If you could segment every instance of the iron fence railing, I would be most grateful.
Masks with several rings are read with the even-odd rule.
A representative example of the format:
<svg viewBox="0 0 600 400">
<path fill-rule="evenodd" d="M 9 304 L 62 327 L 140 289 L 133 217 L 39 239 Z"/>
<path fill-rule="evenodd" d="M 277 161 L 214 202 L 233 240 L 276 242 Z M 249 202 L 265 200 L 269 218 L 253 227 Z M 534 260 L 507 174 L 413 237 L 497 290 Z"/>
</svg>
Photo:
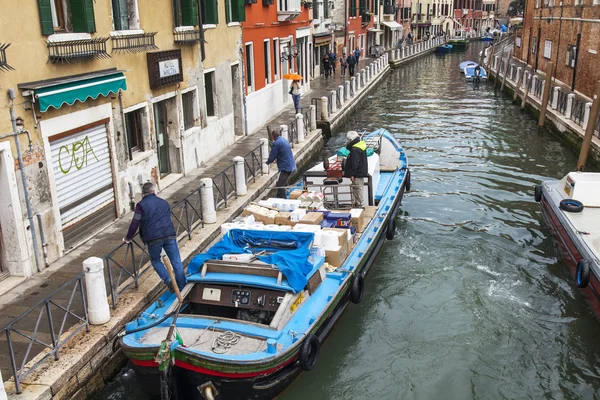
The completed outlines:
<svg viewBox="0 0 600 400">
<path fill-rule="evenodd" d="M 534 88 L 534 95 L 538 98 L 542 98 L 543 84 L 544 81 L 540 79 L 536 79 L 535 81 Z"/>
<path fill-rule="evenodd" d="M 287 125 L 288 129 L 288 140 L 292 148 L 294 148 L 294 145 L 298 143 L 297 126 L 297 122 L 295 118 Z"/>
<path fill-rule="evenodd" d="M 551 105 L 552 105 L 554 100 L 555 94 L 555 89 L 554 91 L 552 87 L 550 87 L 549 94 L 548 104 Z"/>
<path fill-rule="evenodd" d="M 305 135 L 310 132 L 310 127 L 312 115 L 311 117 L 311 109 L 309 108 L 301 108 L 300 110 L 303 116 L 304 129 Z"/>
<path fill-rule="evenodd" d="M 574 97 L 572 101 L 571 116 L 571 120 L 583 127 L 584 118 L 585 112 L 585 106 L 586 102 L 576 97 Z"/>
<path fill-rule="evenodd" d="M 557 109 L 562 115 L 566 114 L 567 107 L 568 101 L 568 94 L 562 90 L 560 89 L 558 90 L 557 99 Z"/>
<path fill-rule="evenodd" d="M 218 210 L 224 207 L 227 207 L 228 200 L 233 197 L 237 197 L 237 191 L 234 172 L 234 165 L 232 164 L 212 177 L 215 209 Z"/>
<path fill-rule="evenodd" d="M 600 137 L 600 114 L 599 114 L 595 122 L 594 134 L 596 137 Z"/>
<path fill-rule="evenodd" d="M 262 145 L 258 145 L 256 148 L 252 149 L 249 153 L 244 156 L 245 166 L 245 171 L 246 183 L 252 182 L 253 183 L 255 182 L 258 175 L 263 175 L 262 166 Z"/>
<path fill-rule="evenodd" d="M 21 393 L 21 382 L 46 360 L 51 357 L 58 361 L 59 355 L 59 349 L 69 340 L 84 328 L 89 332 L 89 326 L 83 281 L 84 271 L 72 279 L 62 285 L 50 295 L 13 320 L 0 331 L 5 334 L 16 392 Z M 46 354 L 29 367 L 27 365 L 34 357 L 46 350 Z M 21 348 L 18 352 L 25 355 L 21 357 L 16 354 L 16 348 Z M 70 332 L 64 338 L 65 332 Z"/>
<path fill-rule="evenodd" d="M 311 105 L 314 105 L 316 109 L 316 117 L 317 121 L 321 119 L 322 112 L 321 111 L 321 99 L 319 98 L 311 98 Z"/>
<path fill-rule="evenodd" d="M 180 241 L 187 236 L 191 241 L 191 234 L 197 227 L 204 227 L 202 208 L 202 187 L 198 187 L 183 199 L 177 202 L 171 206 L 171 216 L 175 227 L 178 240 Z"/>
</svg>

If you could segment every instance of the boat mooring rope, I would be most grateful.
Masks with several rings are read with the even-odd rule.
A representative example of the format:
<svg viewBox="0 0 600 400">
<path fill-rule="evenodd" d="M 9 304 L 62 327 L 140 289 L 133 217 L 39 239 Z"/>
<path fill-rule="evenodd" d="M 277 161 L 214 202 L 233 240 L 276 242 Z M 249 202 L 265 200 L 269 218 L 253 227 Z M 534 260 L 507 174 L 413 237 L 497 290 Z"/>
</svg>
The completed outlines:
<svg viewBox="0 0 600 400">
<path fill-rule="evenodd" d="M 230 348 L 234 346 L 238 343 L 241 338 L 241 336 L 230 331 L 227 331 L 220 334 L 214 339 L 212 347 L 212 351 L 217 354 L 223 354 L 228 352 Z M 221 348 L 225 350 L 217 350 Z"/>
</svg>

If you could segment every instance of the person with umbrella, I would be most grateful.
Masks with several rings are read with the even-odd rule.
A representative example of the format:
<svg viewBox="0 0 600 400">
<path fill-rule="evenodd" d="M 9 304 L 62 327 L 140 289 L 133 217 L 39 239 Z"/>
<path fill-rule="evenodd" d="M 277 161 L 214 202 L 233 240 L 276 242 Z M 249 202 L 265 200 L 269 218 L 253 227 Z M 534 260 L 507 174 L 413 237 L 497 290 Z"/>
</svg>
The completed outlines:
<svg viewBox="0 0 600 400">
<path fill-rule="evenodd" d="M 290 87 L 289 93 L 292 97 L 296 113 L 297 115 L 300 111 L 300 104 L 301 90 L 302 86 L 300 82 L 303 78 L 302 76 L 296 73 L 288 73 L 283 76 L 284 79 L 292 80 L 292 83 Z"/>
</svg>

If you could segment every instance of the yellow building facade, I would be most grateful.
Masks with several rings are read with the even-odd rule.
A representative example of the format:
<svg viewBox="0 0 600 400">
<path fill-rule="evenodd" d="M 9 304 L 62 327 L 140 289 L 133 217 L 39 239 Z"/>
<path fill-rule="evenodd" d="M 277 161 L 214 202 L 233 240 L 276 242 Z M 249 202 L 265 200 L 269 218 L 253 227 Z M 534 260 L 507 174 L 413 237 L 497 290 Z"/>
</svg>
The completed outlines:
<svg viewBox="0 0 600 400">
<path fill-rule="evenodd" d="M 161 190 L 205 163 L 235 141 L 236 135 L 243 135 L 244 123 L 240 56 L 241 32 L 240 21 L 232 21 L 229 10 L 240 0 L 156 0 L 145 2 L 138 0 L 39 0 L 3 2 L 0 17 L 0 208 L 0 279 L 8 276 L 31 276 L 115 220 L 129 213 L 135 201 L 139 201 L 142 183 L 153 180 Z M 42 233 L 45 241 L 45 256 L 42 247 Z M 14 21 L 27 21 L 18 27 Z"/>
</svg>

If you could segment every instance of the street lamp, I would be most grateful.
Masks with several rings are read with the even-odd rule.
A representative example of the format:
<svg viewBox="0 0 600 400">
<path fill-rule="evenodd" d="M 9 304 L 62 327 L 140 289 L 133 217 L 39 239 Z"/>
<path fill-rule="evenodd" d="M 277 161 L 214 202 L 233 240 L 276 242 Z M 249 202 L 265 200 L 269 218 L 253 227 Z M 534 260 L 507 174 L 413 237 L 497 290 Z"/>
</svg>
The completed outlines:
<svg viewBox="0 0 600 400">
<path fill-rule="evenodd" d="M 281 54 L 280 61 L 283 62 L 288 60 L 292 58 L 296 58 L 298 56 L 299 50 L 299 45 L 298 43 L 294 45 L 288 45 L 285 49 L 285 51 Z"/>
</svg>

